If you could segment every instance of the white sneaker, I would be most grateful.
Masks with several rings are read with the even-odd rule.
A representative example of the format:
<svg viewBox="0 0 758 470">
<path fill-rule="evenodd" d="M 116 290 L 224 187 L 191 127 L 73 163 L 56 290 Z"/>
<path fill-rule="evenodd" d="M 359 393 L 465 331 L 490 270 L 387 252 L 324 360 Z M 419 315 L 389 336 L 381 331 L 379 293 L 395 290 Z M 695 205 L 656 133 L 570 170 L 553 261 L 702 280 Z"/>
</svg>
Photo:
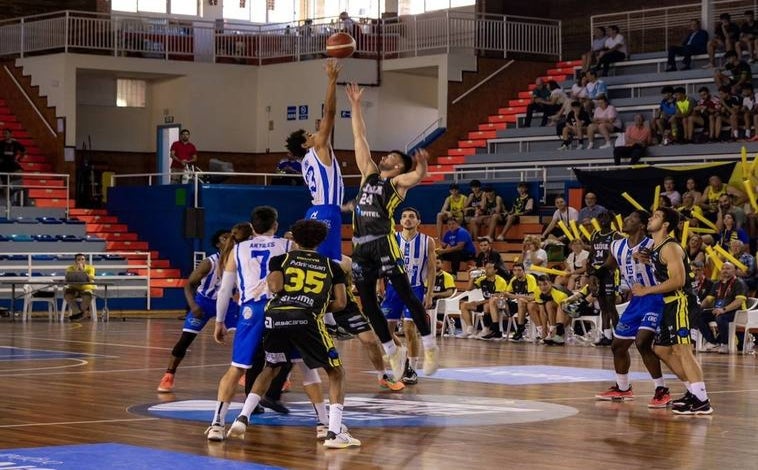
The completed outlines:
<svg viewBox="0 0 758 470">
<path fill-rule="evenodd" d="M 425 376 L 429 376 L 434 375 L 437 371 L 439 367 L 439 347 L 435 345 L 433 348 L 426 348 L 424 352 L 424 356 L 423 371 Z"/>
<path fill-rule="evenodd" d="M 484 327 L 475 337 L 476 339 L 480 339 L 488 335 L 492 332 L 490 328 L 486 327 Z"/>
<path fill-rule="evenodd" d="M 248 419 L 244 416 L 240 415 L 234 422 L 230 427 L 226 435 L 227 438 L 235 438 L 244 439 L 245 434 L 248 423 Z"/>
<path fill-rule="evenodd" d="M 569 147 L 567 145 L 563 144 L 556 150 L 561 151 L 565 151 L 569 150 Z"/>
<path fill-rule="evenodd" d="M 455 336 L 458 338 L 468 338 L 475 335 L 474 334 L 473 328 L 472 326 L 468 326 L 463 328 L 461 333 Z"/>
<path fill-rule="evenodd" d="M 729 353 L 728 349 L 728 345 L 724 344 L 720 344 L 718 347 L 718 348 L 717 352 L 723 354 L 727 354 Z"/>
<path fill-rule="evenodd" d="M 611 148 L 612 146 L 612 144 L 610 142 L 606 142 L 606 143 L 599 147 L 599 149 L 604 149 Z"/>
<path fill-rule="evenodd" d="M 589 142 L 586 147 L 587 150 L 592 149 L 593 149 L 594 145 L 594 143 L 593 142 Z"/>
<path fill-rule="evenodd" d="M 327 448 L 331 448 L 335 449 L 351 447 L 357 447 L 361 446 L 361 442 L 353 437 L 347 432 L 342 432 L 339 434 L 337 434 L 334 438 L 325 440 L 323 445 Z"/>
<path fill-rule="evenodd" d="M 702 352 L 718 352 L 719 346 L 718 344 L 708 343 L 710 342 L 705 342 L 704 346 L 699 350 Z"/>
<path fill-rule="evenodd" d="M 206 429 L 205 432 L 208 441 L 212 441 L 217 442 L 223 441 L 225 438 L 225 428 L 221 425 L 217 425 L 213 424 Z"/>
<path fill-rule="evenodd" d="M 405 369 L 405 365 L 407 357 L 407 349 L 403 346 L 397 346 L 394 354 L 388 355 L 389 363 L 393 373 L 393 377 L 402 377 L 403 373 Z"/>
<path fill-rule="evenodd" d="M 327 437 L 328 433 L 328 425 L 324 424 L 318 424 L 317 427 L 316 431 L 316 435 L 317 439 L 324 439 Z M 348 430 L 347 426 L 343 424 L 341 424 L 341 433 L 346 433 Z"/>
</svg>

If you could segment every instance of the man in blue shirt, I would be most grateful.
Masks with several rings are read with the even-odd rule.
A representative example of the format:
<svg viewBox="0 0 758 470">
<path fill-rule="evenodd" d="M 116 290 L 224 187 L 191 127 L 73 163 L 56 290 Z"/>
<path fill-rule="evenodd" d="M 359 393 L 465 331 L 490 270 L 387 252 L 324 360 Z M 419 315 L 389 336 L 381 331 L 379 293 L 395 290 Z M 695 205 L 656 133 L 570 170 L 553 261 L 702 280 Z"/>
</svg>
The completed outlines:
<svg viewBox="0 0 758 470">
<path fill-rule="evenodd" d="M 680 46 L 670 46 L 668 50 L 668 59 L 666 71 L 668 72 L 677 70 L 675 63 L 675 56 L 679 55 L 683 56 L 683 67 L 679 70 L 689 70 L 691 66 L 691 59 L 692 55 L 706 54 L 709 36 L 707 31 L 701 29 L 701 24 L 699 20 L 694 19 L 690 21 L 690 30 Z"/>
<path fill-rule="evenodd" d="M 302 171 L 301 156 L 289 152 L 286 157 L 279 161 L 275 172 L 287 176 L 275 177 L 273 184 L 288 185 L 303 185 Z"/>
<path fill-rule="evenodd" d="M 451 262 L 451 268 L 450 273 L 455 276 L 459 270 L 459 266 L 462 261 L 468 261 L 473 260 L 476 252 L 470 233 L 465 229 L 460 226 L 458 220 L 450 218 L 447 223 L 448 231 L 444 234 L 442 242 L 442 247 L 436 250 L 439 259 Z"/>
</svg>

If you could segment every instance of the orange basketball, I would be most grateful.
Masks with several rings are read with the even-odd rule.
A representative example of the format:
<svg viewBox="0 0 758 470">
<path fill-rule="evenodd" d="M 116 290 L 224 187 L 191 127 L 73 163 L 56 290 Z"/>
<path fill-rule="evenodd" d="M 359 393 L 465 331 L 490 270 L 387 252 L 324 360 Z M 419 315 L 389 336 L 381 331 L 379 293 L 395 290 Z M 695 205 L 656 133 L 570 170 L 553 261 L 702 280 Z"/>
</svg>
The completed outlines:
<svg viewBox="0 0 758 470">
<path fill-rule="evenodd" d="M 328 56 L 336 58 L 345 58 L 350 56 L 356 51 L 356 43 L 354 39 L 350 34 L 343 32 L 338 32 L 329 37 L 326 42 L 326 52 Z"/>
</svg>

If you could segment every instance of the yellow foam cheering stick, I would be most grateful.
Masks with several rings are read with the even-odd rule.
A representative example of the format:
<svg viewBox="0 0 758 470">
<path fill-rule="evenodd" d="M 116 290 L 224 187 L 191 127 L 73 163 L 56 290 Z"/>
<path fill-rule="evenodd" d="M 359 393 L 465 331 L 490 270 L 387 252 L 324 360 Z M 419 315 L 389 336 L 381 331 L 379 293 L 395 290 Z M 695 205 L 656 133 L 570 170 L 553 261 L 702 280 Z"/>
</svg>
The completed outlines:
<svg viewBox="0 0 758 470">
<path fill-rule="evenodd" d="M 756 196 L 754 192 L 752 183 L 750 179 L 744 179 L 743 183 L 751 205 L 754 211 L 758 213 L 758 202 L 756 202 Z"/>
<path fill-rule="evenodd" d="M 718 277 L 720 271 L 723 266 L 723 262 L 718 256 L 718 255 L 710 246 L 706 246 L 705 249 L 708 255 L 710 260 L 714 267 L 713 271 L 711 273 L 711 280 L 715 280 L 719 278 Z"/>
<path fill-rule="evenodd" d="M 741 158 L 742 168 L 743 178 L 747 178 L 749 177 L 747 161 L 747 150 L 745 146 L 741 146 Z"/>
<path fill-rule="evenodd" d="M 621 193 L 621 196 L 625 198 L 635 209 L 643 211 L 645 210 L 633 197 L 626 192 L 622 192 L 624 193 Z"/>
<path fill-rule="evenodd" d="M 690 221 L 688 220 L 683 223 L 682 237 L 681 241 L 681 245 L 683 249 L 686 249 L 688 240 L 688 236 Z"/>
<path fill-rule="evenodd" d="M 748 267 L 723 248 L 723 247 L 719 245 L 715 245 L 713 249 L 716 252 L 720 255 L 725 259 L 729 261 L 733 264 L 739 269 L 743 271 L 747 271 Z"/>
<path fill-rule="evenodd" d="M 652 207 L 653 211 L 657 210 L 659 206 L 661 189 L 660 185 L 656 185 L 655 188 L 654 193 L 654 197 Z"/>
<path fill-rule="evenodd" d="M 715 230 L 707 228 L 693 227 L 689 227 L 689 232 L 701 234 L 713 234 L 717 233 Z"/>
<path fill-rule="evenodd" d="M 616 222 L 619 233 L 620 232 L 623 230 L 623 219 L 621 215 L 622 214 L 616 214 L 615 219 L 616 217 Z"/>
<path fill-rule="evenodd" d="M 592 227 L 593 225 L 594 230 L 600 232 L 601 228 L 599 223 L 596 218 L 592 218 L 591 221 Z"/>
<path fill-rule="evenodd" d="M 580 232 L 579 231 L 577 227 L 577 224 L 575 220 L 571 220 L 569 223 L 571 230 L 574 235 L 575 238 L 581 238 Z"/>
<path fill-rule="evenodd" d="M 579 225 L 579 229 L 582 234 L 588 241 L 591 239 L 591 235 L 585 227 L 584 225 Z"/>
<path fill-rule="evenodd" d="M 570 241 L 573 241 L 575 237 L 573 235 L 564 222 L 562 220 L 558 222 L 558 225 Z"/>
<path fill-rule="evenodd" d="M 692 210 L 691 215 L 710 228 L 718 232 L 718 227 L 712 222 L 697 212 L 693 211 Z"/>
<path fill-rule="evenodd" d="M 755 157 L 751 165 L 750 173 L 749 177 L 752 178 L 753 175 L 755 170 L 756 166 L 758 166 L 758 153 L 756 153 Z"/>
<path fill-rule="evenodd" d="M 568 276 L 569 274 L 568 272 L 540 266 L 536 266 L 532 265 L 529 269 L 533 271 L 539 272 L 547 274 L 551 274 L 559 276 Z"/>
</svg>

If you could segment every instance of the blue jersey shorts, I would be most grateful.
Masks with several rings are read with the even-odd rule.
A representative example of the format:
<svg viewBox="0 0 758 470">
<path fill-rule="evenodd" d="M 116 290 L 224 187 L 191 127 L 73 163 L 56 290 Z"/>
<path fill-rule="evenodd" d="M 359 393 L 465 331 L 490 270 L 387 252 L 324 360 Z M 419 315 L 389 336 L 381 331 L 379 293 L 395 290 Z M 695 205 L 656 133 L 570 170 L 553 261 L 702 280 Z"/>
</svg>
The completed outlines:
<svg viewBox="0 0 758 470">
<path fill-rule="evenodd" d="M 381 306 L 382 311 L 387 320 L 400 320 L 401 316 L 407 320 L 411 320 L 412 317 L 407 307 L 403 302 L 391 284 L 388 284 L 386 290 L 385 298 Z M 413 286 L 412 290 L 418 299 L 423 303 L 425 290 L 424 286 Z"/>
<path fill-rule="evenodd" d="M 342 217 L 340 205 L 313 205 L 306 213 L 305 219 L 317 220 L 325 223 L 329 229 L 326 239 L 317 247 L 317 252 L 339 263 L 342 255 L 341 248 L 342 239 L 341 234 Z"/>
<path fill-rule="evenodd" d="M 182 331 L 199 334 L 208 322 L 216 317 L 216 300 L 208 298 L 200 294 L 196 294 L 194 299 L 203 312 L 202 318 L 196 318 L 191 311 L 187 313 Z M 237 325 L 239 310 L 239 306 L 234 302 L 230 300 L 225 319 L 225 325 L 228 330 L 235 329 Z"/>
<path fill-rule="evenodd" d="M 657 331 L 664 308 L 663 296 L 659 294 L 652 294 L 643 296 L 633 296 L 626 309 L 621 315 L 614 332 L 615 338 L 632 340 L 636 338 L 637 333 L 640 329 L 649 330 L 654 333 Z"/>
<path fill-rule="evenodd" d="M 264 331 L 265 319 L 264 311 L 268 300 L 246 302 L 239 307 L 239 317 L 233 343 L 232 352 L 232 366 L 244 369 L 249 369 L 252 365 L 254 356 L 261 344 Z"/>
</svg>

